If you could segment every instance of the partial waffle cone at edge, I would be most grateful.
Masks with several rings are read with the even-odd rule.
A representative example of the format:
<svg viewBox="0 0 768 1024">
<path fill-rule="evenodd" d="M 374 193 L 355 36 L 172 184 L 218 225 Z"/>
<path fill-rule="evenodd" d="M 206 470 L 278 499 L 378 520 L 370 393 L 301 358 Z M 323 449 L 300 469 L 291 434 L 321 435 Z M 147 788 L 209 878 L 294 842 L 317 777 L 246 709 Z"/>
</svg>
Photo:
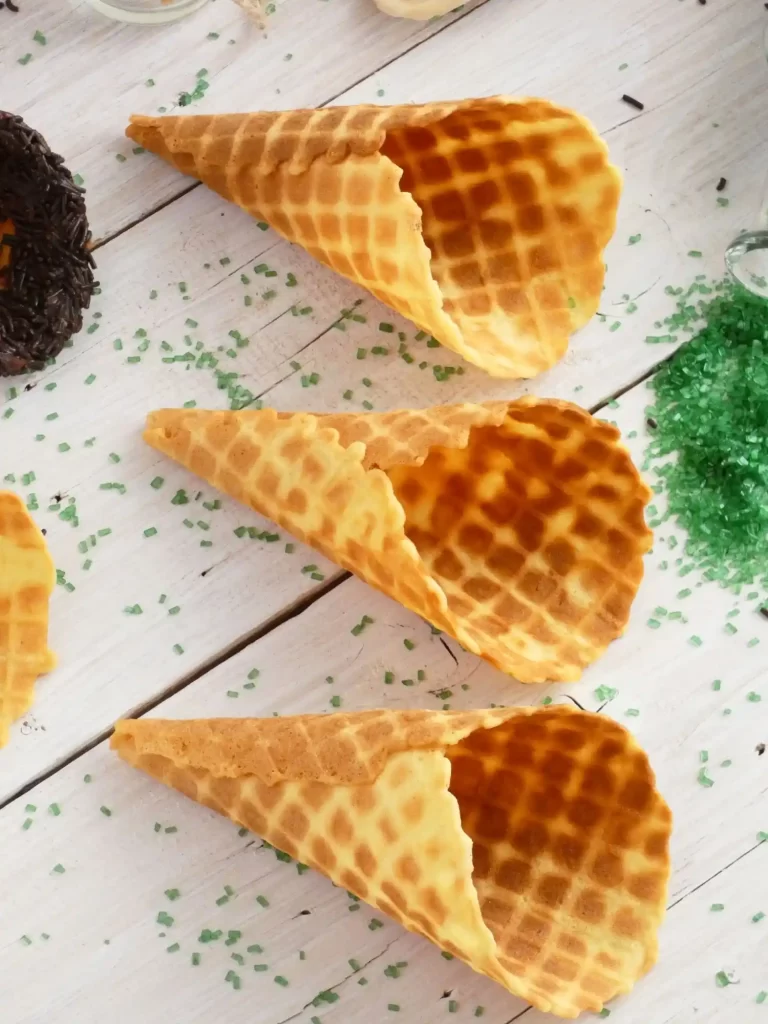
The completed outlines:
<svg viewBox="0 0 768 1024">
<path fill-rule="evenodd" d="M 55 579 L 55 571 L 43 537 L 20 498 L 9 492 L 0 492 L 0 748 L 8 741 L 9 725 L 26 712 L 32 705 L 35 681 L 39 675 L 49 671 L 55 666 L 55 657 L 48 647 L 48 606 Z"/>
<path fill-rule="evenodd" d="M 528 398 L 515 401 L 366 414 L 322 415 L 257 411 L 164 410 L 150 414 L 144 440 L 236 499 L 240 500 L 454 637 L 468 649 L 524 682 L 572 681 L 624 630 L 642 572 L 642 556 L 652 542 L 642 514 L 650 494 L 619 440 L 619 431 L 568 402 Z"/>
<path fill-rule="evenodd" d="M 118 722 L 111 745 L 127 762 L 266 838 L 271 844 L 311 867 L 541 1009 L 570 1019 L 626 991 L 654 964 L 669 872 L 670 811 L 658 792 L 646 757 L 626 730 L 608 718 L 563 707 L 456 712 L 378 711 L 265 719 Z"/>
<path fill-rule="evenodd" d="M 328 266 L 361 285 L 450 348 L 497 377 L 529 377 L 554 365 L 565 353 L 570 335 L 596 313 L 604 277 L 603 250 L 613 232 L 620 189 L 620 172 L 609 163 L 606 146 L 583 116 L 544 100 L 500 97 L 414 106 L 329 108 L 272 113 L 155 117 L 133 115 L 127 136 L 265 221 Z"/>
</svg>

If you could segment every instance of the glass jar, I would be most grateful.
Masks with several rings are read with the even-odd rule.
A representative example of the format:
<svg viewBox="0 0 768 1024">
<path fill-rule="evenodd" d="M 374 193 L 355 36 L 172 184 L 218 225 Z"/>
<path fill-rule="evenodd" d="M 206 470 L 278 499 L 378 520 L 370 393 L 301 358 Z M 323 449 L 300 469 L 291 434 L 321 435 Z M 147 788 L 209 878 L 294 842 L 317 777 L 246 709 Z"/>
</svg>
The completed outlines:
<svg viewBox="0 0 768 1024">
<path fill-rule="evenodd" d="M 726 267 L 731 277 L 755 294 L 768 298 L 768 182 L 765 182 L 761 205 L 756 217 L 754 229 L 743 233 L 734 239 L 726 251 L 725 258 Z M 768 27 L 766 27 L 763 43 L 765 55 L 768 59 Z"/>
<path fill-rule="evenodd" d="M 91 6 L 101 13 L 115 20 L 139 24 L 153 25 L 175 21 L 201 8 L 209 0 L 88 0 Z"/>
</svg>

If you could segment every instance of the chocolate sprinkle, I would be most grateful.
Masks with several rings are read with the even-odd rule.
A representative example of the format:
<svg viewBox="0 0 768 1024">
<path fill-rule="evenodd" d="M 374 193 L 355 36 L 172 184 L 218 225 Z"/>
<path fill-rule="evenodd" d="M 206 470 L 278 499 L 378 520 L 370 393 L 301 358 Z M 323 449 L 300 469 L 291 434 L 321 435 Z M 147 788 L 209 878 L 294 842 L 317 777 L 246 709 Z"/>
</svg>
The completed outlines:
<svg viewBox="0 0 768 1024">
<path fill-rule="evenodd" d="M 716 191 L 721 192 L 725 189 L 727 184 L 727 180 L 725 177 L 721 177 L 718 182 L 716 186 Z"/>
<path fill-rule="evenodd" d="M 624 93 L 621 98 L 623 102 L 639 110 L 644 110 L 644 104 L 636 99 Z"/>
<path fill-rule="evenodd" d="M 0 111 L 0 223 L 10 219 L 14 232 L 1 240 L 11 251 L 11 259 L 0 280 L 0 377 L 42 369 L 82 327 L 82 310 L 88 308 L 96 283 L 93 276 L 94 259 L 88 249 L 91 236 L 87 221 L 83 189 L 76 186 L 61 157 L 52 153 L 42 136 L 25 124 L 20 117 Z"/>
</svg>

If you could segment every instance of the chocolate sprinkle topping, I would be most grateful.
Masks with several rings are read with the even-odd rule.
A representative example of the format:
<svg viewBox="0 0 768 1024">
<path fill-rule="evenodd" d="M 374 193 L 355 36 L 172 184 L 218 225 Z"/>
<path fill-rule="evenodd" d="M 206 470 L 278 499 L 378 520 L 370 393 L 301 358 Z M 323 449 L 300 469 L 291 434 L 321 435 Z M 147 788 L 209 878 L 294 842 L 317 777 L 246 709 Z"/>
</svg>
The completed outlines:
<svg viewBox="0 0 768 1024">
<path fill-rule="evenodd" d="M 718 182 L 716 186 L 716 191 L 721 192 L 725 189 L 727 184 L 727 180 L 725 177 L 721 177 Z"/>
<path fill-rule="evenodd" d="M 639 110 L 644 110 L 644 104 L 636 99 L 624 93 L 621 98 L 623 102 Z"/>
<path fill-rule="evenodd" d="M 88 249 L 90 239 L 83 191 L 74 182 L 61 157 L 52 153 L 42 136 L 25 124 L 20 117 L 0 111 L 0 224 L 10 219 L 14 230 L 0 238 L 0 244 L 10 249 L 10 264 L 0 273 L 0 375 L 12 375 L 40 369 L 60 352 L 71 336 L 82 328 L 82 310 L 88 308 L 94 289 L 93 258 Z"/>
</svg>

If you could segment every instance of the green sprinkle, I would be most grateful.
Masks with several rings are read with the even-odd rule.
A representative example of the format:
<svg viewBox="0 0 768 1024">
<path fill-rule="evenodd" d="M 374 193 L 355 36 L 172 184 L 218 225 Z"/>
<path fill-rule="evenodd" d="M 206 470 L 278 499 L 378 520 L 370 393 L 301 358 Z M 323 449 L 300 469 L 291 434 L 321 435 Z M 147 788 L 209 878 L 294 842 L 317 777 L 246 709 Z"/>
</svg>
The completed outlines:
<svg viewBox="0 0 768 1024">
<path fill-rule="evenodd" d="M 107 817 L 111 817 L 112 813 L 111 809 L 106 806 L 102 805 L 100 808 L 100 812 Z"/>
<path fill-rule="evenodd" d="M 173 926 L 174 922 L 174 918 L 169 915 L 166 911 L 162 910 L 157 914 L 156 923 L 164 927 L 169 927 Z"/>
<path fill-rule="evenodd" d="M 710 911 L 715 912 L 719 912 L 724 910 L 724 904 L 719 903 L 715 903 L 710 906 Z"/>
<path fill-rule="evenodd" d="M 404 645 L 407 650 L 411 651 L 415 648 L 416 644 L 412 640 L 408 639 L 404 639 L 403 642 Z"/>
<path fill-rule="evenodd" d="M 752 916 L 751 921 L 754 923 L 758 923 L 766 917 L 765 913 L 761 911 L 762 912 L 758 912 Z"/>
<path fill-rule="evenodd" d="M 755 1002 L 758 1004 L 763 1004 L 768 997 L 768 991 L 762 990 L 756 995 Z"/>
<path fill-rule="evenodd" d="M 61 863 L 57 863 L 52 870 L 54 873 L 61 874 L 65 873 L 65 868 Z"/>
<path fill-rule="evenodd" d="M 257 895 L 256 902 L 261 906 L 265 908 L 269 906 L 269 901 L 265 896 L 261 895 Z"/>
<path fill-rule="evenodd" d="M 52 803 L 48 808 L 48 813 L 57 818 L 61 813 L 60 805 L 57 803 Z"/>
<path fill-rule="evenodd" d="M 597 700 L 601 702 L 608 702 L 614 700 L 618 694 L 618 689 L 610 687 L 606 685 L 601 685 L 595 689 L 594 693 Z"/>
<path fill-rule="evenodd" d="M 697 775 L 697 780 L 699 784 L 707 788 L 713 787 L 714 782 L 707 774 L 707 768 L 701 768 Z"/>
<path fill-rule="evenodd" d="M 704 326 L 650 379 L 655 398 L 646 415 L 656 423 L 646 455 L 649 461 L 664 460 L 655 470 L 664 489 L 670 514 L 688 533 L 686 552 L 709 579 L 716 579 L 728 587 L 748 582 L 768 568 L 768 468 L 761 426 L 766 420 L 768 369 L 764 301 L 744 290 L 721 284 L 715 289 L 696 281 L 685 293 L 672 288 L 678 306 L 664 323 L 671 331 L 695 330 L 703 320 Z M 714 291 L 714 299 L 702 299 Z"/>
<path fill-rule="evenodd" d="M 716 985 L 719 987 L 725 987 L 733 983 L 731 979 L 726 972 L 722 971 L 717 972 L 715 976 Z"/>
<path fill-rule="evenodd" d="M 366 627 L 374 622 L 374 620 L 365 614 L 360 622 L 353 626 L 350 631 L 353 636 L 357 636 L 361 634 Z"/>
<path fill-rule="evenodd" d="M 176 888 L 165 890 L 164 894 L 170 901 L 174 901 L 180 898 L 180 891 Z"/>
<path fill-rule="evenodd" d="M 144 537 L 149 538 L 156 535 L 158 533 L 157 528 L 151 527 L 144 530 L 143 533 Z"/>
<path fill-rule="evenodd" d="M 330 703 L 332 707 L 337 708 L 341 706 L 342 701 L 341 696 L 335 695 L 330 699 Z"/>
</svg>

